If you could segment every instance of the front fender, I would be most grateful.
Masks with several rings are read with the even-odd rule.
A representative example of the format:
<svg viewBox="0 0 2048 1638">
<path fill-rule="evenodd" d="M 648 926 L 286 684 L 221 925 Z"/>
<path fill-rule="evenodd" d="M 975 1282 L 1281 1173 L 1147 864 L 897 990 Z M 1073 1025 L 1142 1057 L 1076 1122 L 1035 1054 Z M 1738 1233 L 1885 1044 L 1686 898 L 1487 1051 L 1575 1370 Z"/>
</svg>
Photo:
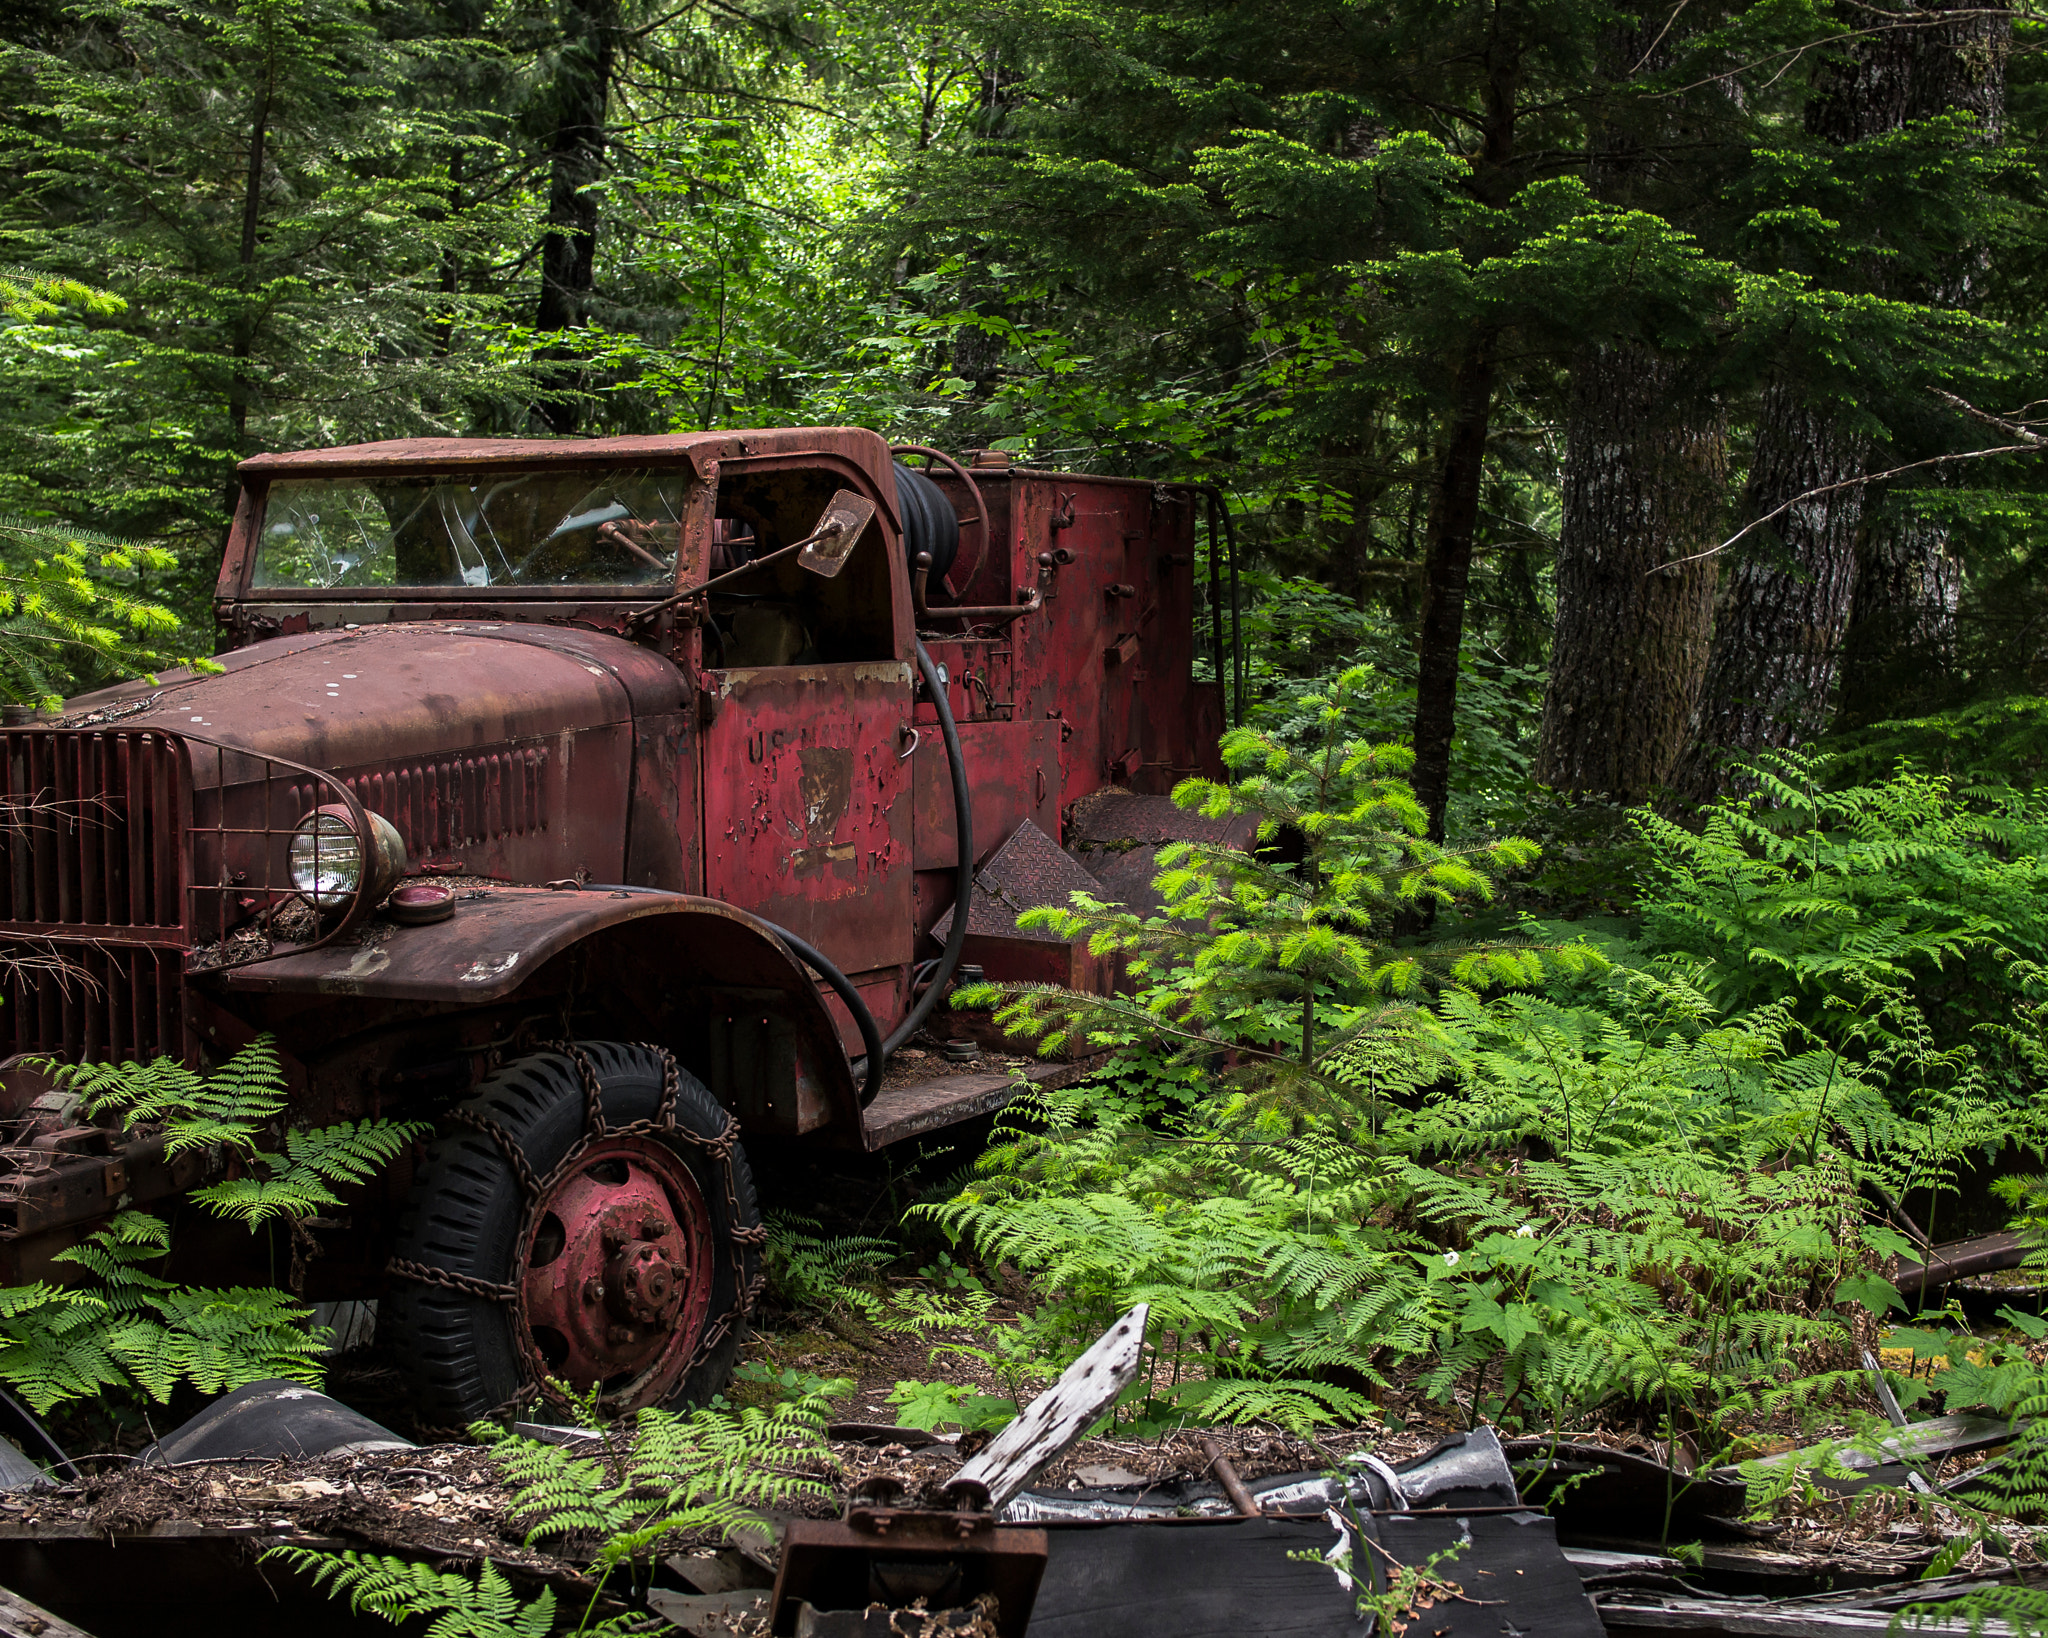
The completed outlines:
<svg viewBox="0 0 2048 1638">
<path fill-rule="evenodd" d="M 717 900 L 647 889 L 491 887 L 476 898 L 460 899 L 450 920 L 422 927 L 395 927 L 373 920 L 359 941 L 265 959 L 204 975 L 231 996 L 327 995 L 379 1002 L 419 1002 L 453 1010 L 505 1001 L 537 978 L 554 958 L 579 947 L 668 985 L 758 996 L 773 991 L 835 1121 L 860 1131 L 859 1101 L 838 1031 L 811 974 L 759 918 Z"/>
</svg>

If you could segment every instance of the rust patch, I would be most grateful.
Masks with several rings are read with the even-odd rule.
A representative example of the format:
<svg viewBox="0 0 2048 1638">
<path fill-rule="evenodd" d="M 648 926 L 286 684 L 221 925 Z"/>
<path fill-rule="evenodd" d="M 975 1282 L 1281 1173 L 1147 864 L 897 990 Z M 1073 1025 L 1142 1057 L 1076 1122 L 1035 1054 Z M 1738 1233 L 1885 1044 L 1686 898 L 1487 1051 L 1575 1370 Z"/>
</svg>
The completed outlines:
<svg viewBox="0 0 2048 1638">
<path fill-rule="evenodd" d="M 825 849 L 849 808 L 853 777 L 853 754 L 850 748 L 824 746 L 799 748 L 801 772 L 799 785 L 805 838 L 811 850 Z"/>
</svg>

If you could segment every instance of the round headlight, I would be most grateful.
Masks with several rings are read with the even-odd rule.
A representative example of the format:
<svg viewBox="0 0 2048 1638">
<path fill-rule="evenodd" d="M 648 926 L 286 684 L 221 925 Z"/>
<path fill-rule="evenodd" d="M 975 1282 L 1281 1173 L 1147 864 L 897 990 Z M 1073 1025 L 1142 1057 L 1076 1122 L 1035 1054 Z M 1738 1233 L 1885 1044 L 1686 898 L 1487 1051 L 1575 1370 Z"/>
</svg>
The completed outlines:
<svg viewBox="0 0 2048 1638">
<path fill-rule="evenodd" d="M 316 809 L 302 820 L 289 841 L 288 869 L 294 887 L 321 911 L 342 908 L 367 888 L 369 904 L 381 901 L 405 870 L 405 848 L 394 827 L 383 816 L 365 810 L 372 834 L 367 840 L 356 833 L 348 807 L 336 804 Z"/>
</svg>

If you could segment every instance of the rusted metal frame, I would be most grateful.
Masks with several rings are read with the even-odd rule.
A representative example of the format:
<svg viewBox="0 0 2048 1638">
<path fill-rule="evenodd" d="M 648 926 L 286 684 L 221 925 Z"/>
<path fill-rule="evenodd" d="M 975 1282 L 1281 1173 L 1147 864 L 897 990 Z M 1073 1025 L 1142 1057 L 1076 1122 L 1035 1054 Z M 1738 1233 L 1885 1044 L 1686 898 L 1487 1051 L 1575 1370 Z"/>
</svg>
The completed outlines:
<svg viewBox="0 0 2048 1638">
<path fill-rule="evenodd" d="M 248 457 L 236 468 L 245 478 L 365 469 L 419 471 L 442 470 L 485 471 L 510 465 L 613 466 L 629 461 L 638 464 L 686 462 L 700 469 L 721 459 L 768 458 L 815 449 L 822 444 L 881 443 L 879 436 L 865 429 L 802 426 L 734 431 L 643 435 L 569 441 L 549 439 L 415 438 L 293 452 L 275 452 Z"/>
<path fill-rule="evenodd" d="M 735 472 L 758 473 L 786 470 L 825 469 L 854 480 L 875 504 L 890 530 L 900 541 L 902 530 L 892 485 L 885 490 L 877 481 L 871 469 L 836 451 L 817 450 L 813 452 L 794 451 L 771 454 L 723 457 L 703 477 L 707 484 L 719 484 Z"/>
<path fill-rule="evenodd" d="M 0 1206 L 14 1212 L 14 1225 L 0 1230 L 0 1243 L 17 1241 L 106 1217 L 123 1194 L 138 1205 L 184 1191 L 205 1179 L 208 1159 L 197 1151 L 171 1157 L 166 1136 L 107 1131 L 107 1153 L 49 1150 L 23 1145 L 0 1146 Z"/>
<path fill-rule="evenodd" d="M 450 469 L 430 461 L 415 466 L 396 463 L 276 469 L 268 478 L 245 484 L 242 506 L 249 507 L 246 529 L 239 509 L 215 596 L 216 603 L 316 603 L 391 602 L 391 597 L 364 597 L 366 591 L 431 591 L 436 602 L 449 595 L 456 602 L 525 601 L 539 603 L 582 602 L 638 602 L 646 593 L 601 582 L 564 586 L 395 586 L 388 588 L 256 588 L 251 585 L 269 485 L 280 478 L 288 481 L 300 470 L 381 478 L 430 477 Z M 664 459 L 648 459 L 634 464 L 646 468 L 685 468 L 699 484 L 705 481 L 701 466 L 685 452 L 670 451 Z M 565 469 L 608 470 L 622 465 L 621 460 L 585 457 L 548 463 Z M 502 454 L 495 459 L 507 478 L 531 473 L 533 466 L 506 466 Z M 497 476 L 489 464 L 463 468 L 464 476 Z M 682 553 L 678 553 L 677 577 L 682 573 Z"/>
<path fill-rule="evenodd" d="M 344 912 L 307 944 L 294 943 L 291 953 L 302 954 L 327 945 L 356 928 L 374 907 L 369 902 L 373 832 L 365 805 L 345 781 L 325 771 L 208 736 L 175 731 L 176 739 L 207 746 L 215 752 L 217 820 L 211 827 L 197 823 L 196 800 L 186 814 L 186 862 L 195 857 L 193 844 L 200 835 L 214 836 L 224 868 L 228 835 L 280 837 L 287 843 L 307 814 L 297 814 L 282 829 L 272 821 L 279 782 L 271 769 L 281 768 L 323 787 L 337 799 L 331 803 L 314 803 L 314 807 L 343 805 L 364 853 L 361 879 Z M 260 827 L 228 826 L 227 755 L 249 758 L 265 765 L 262 776 L 264 825 Z M 224 941 L 229 930 L 226 896 L 242 892 L 248 884 L 203 884 L 190 879 L 184 884 L 189 904 L 196 907 L 198 893 L 211 892 L 222 899 L 220 936 Z M 329 914 L 290 884 L 279 888 L 265 882 L 254 890 L 260 894 L 278 894 L 303 902 L 323 927 Z M 265 913 L 274 918 L 277 906 Z"/>
<path fill-rule="evenodd" d="M 212 837 L 224 868 L 228 836 L 289 837 L 305 815 L 296 813 L 282 828 L 271 821 L 278 782 L 274 769 L 282 769 L 325 789 L 349 814 L 351 824 L 366 844 L 372 839 L 367 813 L 352 789 L 329 773 L 208 736 L 165 728 L 80 728 L 10 728 L 7 735 L 44 739 L 54 745 L 81 745 L 115 739 L 131 746 L 154 741 L 169 750 L 168 764 L 147 769 L 144 777 L 152 786 L 150 840 L 160 901 L 167 882 L 180 903 L 177 923 L 151 922 L 137 932 L 177 933 L 176 939 L 123 937 L 119 926 L 73 921 L 71 934 L 46 929 L 42 924 L 0 926 L 0 933 L 105 944 L 191 947 L 200 894 L 214 894 L 222 901 L 221 934 L 228 932 L 227 895 L 250 892 L 305 899 L 294 887 L 269 883 L 201 883 L 195 879 L 196 842 L 202 837 Z M 262 763 L 264 826 L 229 825 L 227 757 L 231 754 Z M 200 824 L 190 747 L 197 743 L 215 751 L 215 823 Z M 357 925 L 370 907 L 360 886 L 344 912 L 313 941 L 293 948 L 299 954 L 329 943 Z M 131 780 L 137 763 L 155 760 L 130 755 Z M 139 876 L 130 872 L 131 901 Z M 130 825 L 131 848 L 140 825 Z M 123 785 L 133 801 L 135 785 Z"/>
<path fill-rule="evenodd" d="M 825 537 L 821 530 L 813 533 L 697 585 L 686 588 L 659 602 L 641 609 L 628 616 L 626 623 L 628 628 L 645 623 L 661 613 L 682 603 L 708 597 L 718 587 L 789 558 Z"/>
</svg>

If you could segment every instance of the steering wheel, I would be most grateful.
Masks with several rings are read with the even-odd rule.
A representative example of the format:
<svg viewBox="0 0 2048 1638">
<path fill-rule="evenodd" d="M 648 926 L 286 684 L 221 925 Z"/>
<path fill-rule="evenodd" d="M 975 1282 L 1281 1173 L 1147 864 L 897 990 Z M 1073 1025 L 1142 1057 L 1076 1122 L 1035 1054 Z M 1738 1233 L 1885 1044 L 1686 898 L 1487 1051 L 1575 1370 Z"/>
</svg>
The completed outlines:
<svg viewBox="0 0 2048 1638">
<path fill-rule="evenodd" d="M 922 456 L 924 473 L 929 476 L 933 461 L 940 463 L 961 481 L 974 507 L 972 515 L 958 517 L 963 547 L 942 582 L 948 594 L 957 602 L 972 585 L 987 559 L 991 531 L 989 527 L 986 504 L 975 482 L 966 468 L 949 455 L 932 447 L 918 444 L 891 445 L 891 455 L 899 457 Z M 967 562 L 966 533 L 971 525 L 975 531 L 975 547 L 971 562 L 963 569 L 962 564 Z"/>
</svg>

